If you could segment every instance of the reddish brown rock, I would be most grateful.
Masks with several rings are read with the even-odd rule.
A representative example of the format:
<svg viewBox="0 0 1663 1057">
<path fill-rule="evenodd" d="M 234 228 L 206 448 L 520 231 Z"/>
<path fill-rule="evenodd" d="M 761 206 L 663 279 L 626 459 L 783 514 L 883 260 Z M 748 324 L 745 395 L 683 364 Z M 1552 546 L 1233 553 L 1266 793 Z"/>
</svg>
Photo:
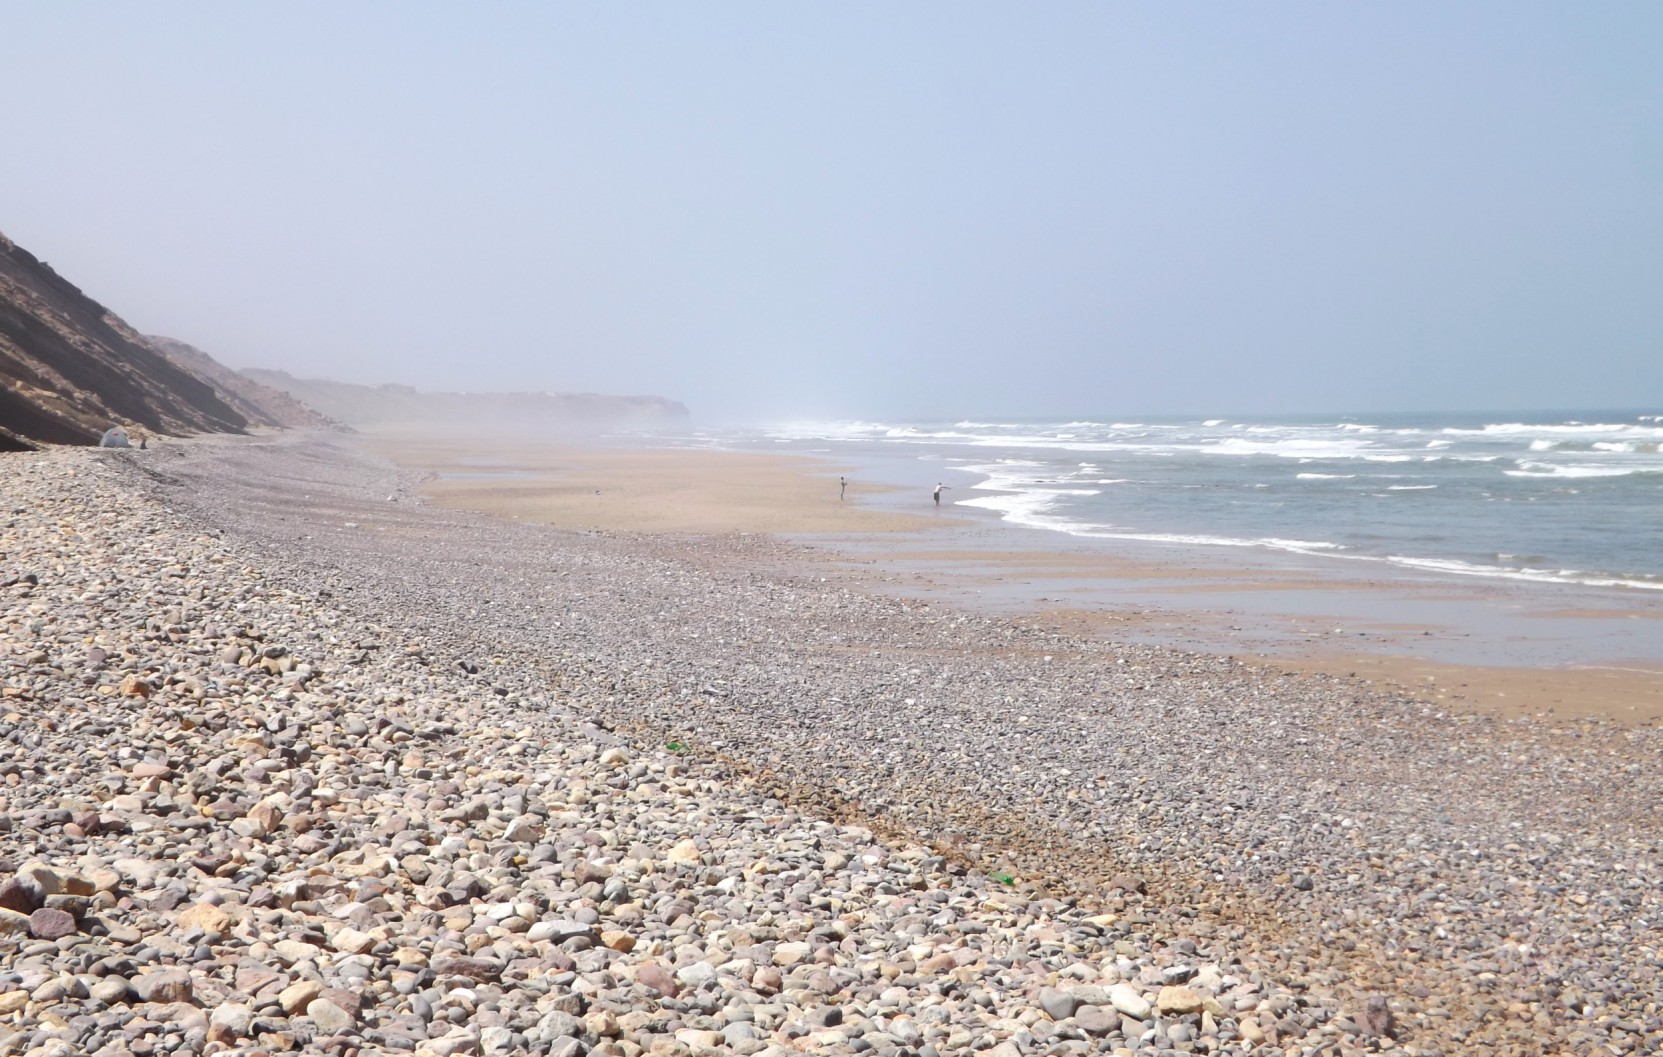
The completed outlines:
<svg viewBox="0 0 1663 1057">
<path fill-rule="evenodd" d="M 635 971 L 636 982 L 656 992 L 663 997 L 676 997 L 679 992 L 679 987 L 670 973 L 654 961 L 647 961 Z"/>
<path fill-rule="evenodd" d="M 431 963 L 433 971 L 442 976 L 448 975 L 465 977 L 481 982 L 490 982 L 500 979 L 504 967 L 499 963 L 488 959 L 462 956 L 449 956 L 434 959 Z"/>
<path fill-rule="evenodd" d="M 33 912 L 30 918 L 30 935 L 37 939 L 54 940 L 76 933 L 77 929 L 75 918 L 70 914 L 62 910 L 50 908 L 42 908 Z"/>
<path fill-rule="evenodd" d="M 1119 1029 L 1120 1017 L 1116 1011 L 1098 1006 L 1083 1006 L 1074 1015 L 1075 1024 L 1081 1030 L 1092 1036 L 1099 1037 L 1107 1035 Z"/>
</svg>

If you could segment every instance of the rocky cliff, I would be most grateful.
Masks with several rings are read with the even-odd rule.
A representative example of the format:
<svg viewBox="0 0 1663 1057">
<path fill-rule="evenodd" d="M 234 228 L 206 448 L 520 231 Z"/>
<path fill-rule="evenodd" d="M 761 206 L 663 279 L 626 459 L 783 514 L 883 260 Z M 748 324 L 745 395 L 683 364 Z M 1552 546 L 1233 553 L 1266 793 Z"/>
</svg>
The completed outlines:
<svg viewBox="0 0 1663 1057">
<path fill-rule="evenodd" d="M 36 258 L 0 233 L 0 450 L 27 450 L 42 444 L 94 444 L 110 426 L 123 425 L 166 436 L 200 432 L 244 432 L 251 422 L 208 381 L 161 353 L 128 325 Z"/>
<path fill-rule="evenodd" d="M 24 249 L 0 233 L 0 450 L 28 450 L 43 444 L 95 444 L 112 425 L 159 435 L 247 431 L 250 427 L 459 429 L 474 432 L 572 433 L 675 424 L 688 418 L 682 404 L 656 397 L 558 393 L 434 394 L 396 385 L 374 387 L 296 378 L 278 371 L 232 371 L 198 349 L 173 339 L 143 336 Z"/>
<path fill-rule="evenodd" d="M 686 422 L 689 415 L 681 403 L 654 396 L 623 396 L 577 393 L 467 393 L 423 392 L 404 385 L 367 386 L 293 377 L 281 371 L 247 370 L 242 373 L 268 387 L 284 392 L 332 419 L 357 429 L 407 429 L 464 430 L 482 433 L 589 433 L 603 430 L 668 426 Z"/>
<path fill-rule="evenodd" d="M 224 401 L 245 417 L 251 424 L 279 428 L 312 429 L 342 429 L 341 425 L 286 393 L 262 384 L 248 374 L 225 366 L 200 349 L 176 339 L 158 336 L 147 336 L 146 340 L 178 364 L 212 384 Z"/>
</svg>

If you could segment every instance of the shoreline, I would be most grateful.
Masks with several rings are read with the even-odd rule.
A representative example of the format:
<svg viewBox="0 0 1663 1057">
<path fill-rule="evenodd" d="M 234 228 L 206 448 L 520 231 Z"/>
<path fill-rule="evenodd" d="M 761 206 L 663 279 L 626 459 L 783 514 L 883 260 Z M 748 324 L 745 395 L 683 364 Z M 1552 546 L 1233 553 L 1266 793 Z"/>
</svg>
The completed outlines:
<svg viewBox="0 0 1663 1057">
<path fill-rule="evenodd" d="M 399 668 L 425 684 L 414 704 L 454 715 L 507 691 L 493 729 L 457 733 L 483 784 L 517 774 L 560 798 L 550 823 L 570 818 L 564 782 L 539 776 L 545 749 L 585 756 L 596 731 L 619 731 L 645 759 L 733 760 L 736 783 L 785 797 L 805 822 L 775 822 L 776 806 L 730 814 L 715 785 L 680 793 L 675 817 L 697 828 L 721 820 L 788 839 L 827 818 L 866 819 L 893 837 L 888 862 L 958 863 L 1006 933 L 954 926 L 952 881 L 845 862 L 852 877 L 880 879 L 878 904 L 923 927 L 885 947 L 857 946 L 840 1004 L 854 1033 L 879 1045 L 890 1022 L 877 967 L 905 957 L 894 984 L 933 983 L 914 971 L 965 972 L 951 992 L 929 991 L 959 1024 L 997 1039 L 1061 1053 L 1169 1048 L 1183 1037 L 1212 1049 L 1352 1047 L 1430 1053 L 1650 1050 L 1663 1040 L 1642 1007 L 1659 988 L 1654 922 L 1663 918 L 1652 871 L 1663 856 L 1654 810 L 1663 789 L 1663 731 L 1584 719 L 1523 722 L 1443 709 L 1353 680 L 1270 670 L 1178 649 L 1080 639 L 1037 623 L 865 592 L 829 565 L 804 570 L 800 546 L 753 534 L 692 537 L 555 530 L 413 502 L 414 475 L 362 458 L 345 438 L 289 436 L 245 443 L 181 446 L 177 452 L 87 457 L 124 475 L 126 488 L 91 502 L 122 513 L 97 529 L 120 536 L 151 526 L 137 555 L 107 545 L 106 560 L 136 562 L 170 585 L 168 566 L 206 545 L 232 562 L 203 583 L 240 641 L 274 621 L 320 634 L 285 642 L 330 682 Z M 683 996 L 707 995 L 745 948 L 720 946 L 736 909 L 707 886 L 727 874 L 809 908 L 823 875 L 799 857 L 763 872 L 745 852 L 699 882 L 709 931 L 664 944 L 661 964 L 706 982 Z M 1136 1017 L 1097 1002 L 1122 983 L 1153 1009 L 1163 987 L 1189 987 L 1208 1013 Z M 394 761 L 308 717 L 334 762 Z M 633 781 L 584 786 L 616 810 Z M 527 724 L 553 720 L 548 742 L 514 734 L 516 710 Z M 381 691 L 366 708 L 396 716 L 412 703 Z M 202 613 L 167 628 L 194 650 Z M 16 796 L 56 805 L 59 790 L 27 782 Z M 164 718 L 189 684 L 169 682 L 155 707 Z M 60 553 L 63 545 L 24 524 L 18 539 Z M 227 669 L 202 676 L 213 715 Z M 311 613 L 320 590 L 352 618 Z M 1362 1026 L 1369 1008 L 1391 1011 L 1385 1033 Z M 1098 952 L 1066 965 L 1043 961 L 1051 950 Z M 470 915 L 496 913 L 495 895 L 467 900 Z M 874 903 L 841 904 L 861 930 Z M 625 1035 L 645 1050 L 661 1023 Z M 624 845 L 592 851 L 616 870 Z M 84 649 L 75 626 L 60 628 L 70 652 Z M 487 843 L 508 814 L 478 824 Z M 466 804 L 474 778 L 443 805 Z M 639 776 L 663 793 L 664 771 Z"/>
<path fill-rule="evenodd" d="M 1222 944 L 1167 951 L 1112 922 L 1143 904 L 1138 893 L 1101 893 L 1085 908 L 1052 898 L 1032 882 L 970 872 L 892 826 L 866 827 L 780 799 L 778 783 L 748 776 L 716 751 L 665 750 L 661 738 L 587 715 L 593 702 L 558 686 L 524 643 L 485 640 L 468 621 L 438 628 L 403 612 L 407 553 L 394 546 L 392 576 L 325 545 L 346 514 L 451 553 L 479 544 L 467 520 L 438 521 L 410 501 L 406 477 L 292 440 L 270 437 L 122 455 L 81 448 L 0 456 L 0 490 L 14 506 L 0 523 L 0 724 L 26 751 L 0 769 L 0 1051 L 21 1054 L 277 1053 L 447 1056 L 514 1052 L 602 1057 L 958 1052 L 991 1037 L 1015 1055 L 1018 1039 L 1133 1041 L 1149 1030 L 1218 1041 L 1293 1005 L 1295 993 L 1264 980 L 1235 980 Z M 1338 1035 L 1340 1009 L 1304 995 L 1301 1015 L 1313 1034 Z M 1164 972 L 1192 980 L 1182 1011 L 1160 997 Z M 1068 950 L 1030 951 L 1033 928 L 1072 937 Z M 932 933 L 915 931 L 917 900 L 928 899 Z M 260 480 L 239 477 L 226 463 L 267 471 Z M 310 473 L 284 477 L 298 455 Z M 379 546 L 397 537 L 353 533 Z"/>
<path fill-rule="evenodd" d="M 987 511 L 952 506 L 905 511 L 905 490 L 857 478 L 846 501 L 836 501 L 836 477 L 850 467 L 820 455 L 567 443 L 536 451 L 504 443 L 421 440 L 384 435 L 369 437 L 369 449 L 392 461 L 431 474 L 421 492 L 439 505 L 571 529 L 672 534 L 763 532 L 799 543 L 873 590 L 947 602 L 981 612 L 1025 615 L 1093 638 L 1156 643 L 1297 670 L 1359 677 L 1455 708 L 1475 708 L 1513 716 L 1605 716 L 1627 723 L 1650 723 L 1663 718 L 1663 599 L 1583 586 L 1484 581 L 1394 569 L 1364 575 L 1286 556 L 1094 541 L 1002 524 Z"/>
</svg>

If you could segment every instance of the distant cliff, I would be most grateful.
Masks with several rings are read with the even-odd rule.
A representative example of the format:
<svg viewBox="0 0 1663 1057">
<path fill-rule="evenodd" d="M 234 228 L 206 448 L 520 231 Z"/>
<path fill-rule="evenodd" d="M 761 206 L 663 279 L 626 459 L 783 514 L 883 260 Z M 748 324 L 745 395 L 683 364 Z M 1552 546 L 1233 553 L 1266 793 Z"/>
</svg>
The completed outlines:
<svg viewBox="0 0 1663 1057">
<path fill-rule="evenodd" d="M 252 427 L 462 429 L 474 432 L 576 433 L 673 425 L 689 417 L 682 404 L 656 397 L 558 393 L 428 394 L 405 386 L 365 386 L 296 378 L 279 371 L 232 371 L 196 348 L 171 338 L 143 336 L 24 249 L 0 233 L 0 451 L 27 450 L 43 444 L 95 444 L 112 425 L 160 435 L 218 432 L 244 433 Z"/>
<path fill-rule="evenodd" d="M 120 319 L 0 233 L 0 450 L 28 450 L 40 444 L 94 444 L 110 426 L 124 425 L 168 436 L 198 432 L 245 432 L 251 422 L 204 379 L 162 353 Z"/>
<path fill-rule="evenodd" d="M 214 386 L 223 400 L 246 418 L 251 424 L 279 428 L 318 429 L 342 429 L 341 424 L 321 414 L 285 392 L 262 384 L 247 374 L 222 365 L 204 351 L 175 339 L 158 336 L 147 336 L 146 340 L 178 364 L 204 379 Z"/>
<path fill-rule="evenodd" d="M 241 373 L 270 388 L 284 392 L 335 421 L 360 429 L 462 429 L 484 433 L 584 433 L 602 430 L 669 426 L 686 422 L 690 414 L 681 403 L 658 397 L 538 392 L 528 393 L 465 393 L 423 392 L 404 385 L 367 386 L 312 379 L 299 379 L 280 371 L 246 370 Z"/>
</svg>

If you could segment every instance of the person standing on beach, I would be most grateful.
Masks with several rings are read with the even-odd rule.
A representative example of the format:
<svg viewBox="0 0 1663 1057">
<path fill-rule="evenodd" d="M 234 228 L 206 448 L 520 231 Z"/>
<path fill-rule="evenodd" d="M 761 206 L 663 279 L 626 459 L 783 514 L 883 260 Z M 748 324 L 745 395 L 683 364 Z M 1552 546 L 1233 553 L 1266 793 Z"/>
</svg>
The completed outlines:
<svg viewBox="0 0 1663 1057">
<path fill-rule="evenodd" d="M 949 487 L 938 482 L 932 494 L 934 503 L 938 508 L 941 503 L 941 493 Z"/>
<path fill-rule="evenodd" d="M 840 501 L 844 499 L 847 485 L 847 480 L 845 476 L 840 476 Z"/>
</svg>

